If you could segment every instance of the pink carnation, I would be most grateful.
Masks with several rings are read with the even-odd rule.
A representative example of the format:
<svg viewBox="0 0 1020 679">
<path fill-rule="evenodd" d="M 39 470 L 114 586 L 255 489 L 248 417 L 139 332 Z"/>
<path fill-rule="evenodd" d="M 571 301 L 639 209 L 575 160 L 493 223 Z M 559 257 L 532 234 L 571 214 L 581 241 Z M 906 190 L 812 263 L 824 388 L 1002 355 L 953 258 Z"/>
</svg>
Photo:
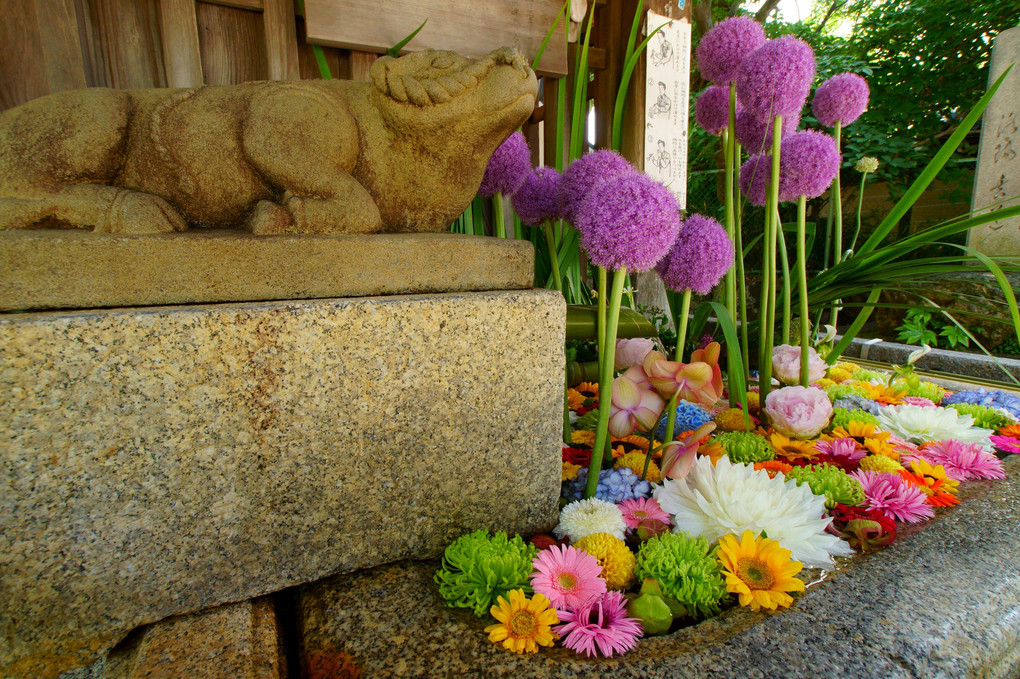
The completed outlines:
<svg viewBox="0 0 1020 679">
<path fill-rule="evenodd" d="M 531 576 L 532 588 L 549 599 L 552 607 L 559 609 L 566 608 L 577 608 L 587 603 L 590 599 L 599 597 L 607 591 L 606 583 L 601 577 L 602 568 L 597 559 L 588 553 L 570 546 L 560 546 L 554 545 L 542 551 L 533 560 L 534 571 Z"/>
<path fill-rule="evenodd" d="M 865 493 L 866 499 L 863 507 L 881 511 L 887 516 L 896 520 L 913 523 L 932 518 L 935 510 L 927 501 L 927 496 L 916 486 L 906 481 L 898 475 L 866 471 L 857 471 L 849 475 L 861 483 Z"/>
<path fill-rule="evenodd" d="M 772 361 L 773 374 L 780 382 L 790 385 L 799 384 L 801 367 L 801 347 L 789 345 L 780 345 L 773 348 Z M 808 382 L 812 383 L 824 378 L 827 370 L 827 365 L 813 347 L 808 347 Z"/>
<path fill-rule="evenodd" d="M 766 398 L 764 409 L 769 418 L 774 429 L 787 436 L 806 439 L 815 437 L 828 425 L 832 415 L 832 405 L 824 391 L 811 387 L 791 386 L 772 391 Z"/>
<path fill-rule="evenodd" d="M 968 444 L 954 439 L 929 443 L 923 447 L 922 453 L 930 463 L 942 465 L 946 473 L 950 478 L 960 481 L 975 479 L 1005 479 L 1005 472 L 999 459 L 993 454 L 984 450 L 980 444 Z"/>
<path fill-rule="evenodd" d="M 618 504 L 628 529 L 636 529 L 643 521 L 654 520 L 669 524 L 669 515 L 663 510 L 655 499 L 649 498 L 639 498 L 624 501 Z"/>
</svg>

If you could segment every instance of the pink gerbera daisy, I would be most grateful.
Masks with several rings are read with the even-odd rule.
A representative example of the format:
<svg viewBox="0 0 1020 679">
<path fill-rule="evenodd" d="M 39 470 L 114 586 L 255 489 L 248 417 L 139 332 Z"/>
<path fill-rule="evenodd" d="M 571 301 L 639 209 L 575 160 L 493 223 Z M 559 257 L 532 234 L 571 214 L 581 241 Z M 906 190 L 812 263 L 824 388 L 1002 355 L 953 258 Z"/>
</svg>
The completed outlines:
<svg viewBox="0 0 1020 679">
<path fill-rule="evenodd" d="M 1007 453 L 1014 454 L 1020 454 L 1020 442 L 1016 439 L 1004 436 L 993 435 L 988 437 L 997 450 Z"/>
<path fill-rule="evenodd" d="M 927 443 L 920 452 L 933 464 L 942 465 L 948 477 L 958 481 L 973 479 L 1002 479 L 1006 476 L 1000 460 L 993 454 L 984 450 L 980 444 L 967 444 L 956 439 Z"/>
<path fill-rule="evenodd" d="M 649 498 L 638 498 L 636 499 L 626 500 L 618 504 L 628 529 L 636 529 L 644 520 L 656 520 L 669 523 L 669 515 L 663 510 L 655 499 Z"/>
<path fill-rule="evenodd" d="M 531 576 L 531 581 L 534 591 L 548 597 L 553 608 L 577 608 L 607 591 L 606 582 L 600 577 L 602 567 L 594 556 L 571 546 L 553 546 L 540 552 L 533 560 L 534 571 Z"/>
<path fill-rule="evenodd" d="M 857 471 L 850 475 L 862 484 L 866 498 L 863 506 L 883 512 L 886 516 L 901 521 L 913 523 L 932 518 L 935 510 L 927 501 L 926 496 L 919 488 L 905 481 L 899 475 L 865 471 Z"/>
<path fill-rule="evenodd" d="M 575 611 L 558 612 L 563 623 L 553 630 L 563 638 L 563 645 L 577 652 L 593 657 L 599 654 L 608 657 L 628 651 L 635 646 L 637 638 L 644 633 L 638 619 L 626 617 L 626 601 L 622 593 L 615 591 L 610 591 L 600 597 L 592 600 Z"/>
</svg>

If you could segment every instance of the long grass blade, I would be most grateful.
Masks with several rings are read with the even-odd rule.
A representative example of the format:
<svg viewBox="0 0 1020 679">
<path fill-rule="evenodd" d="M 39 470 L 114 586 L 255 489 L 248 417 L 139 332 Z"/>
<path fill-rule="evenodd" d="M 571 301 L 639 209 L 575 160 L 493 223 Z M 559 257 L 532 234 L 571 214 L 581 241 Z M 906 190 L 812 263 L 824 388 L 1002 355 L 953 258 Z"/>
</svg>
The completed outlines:
<svg viewBox="0 0 1020 679">
<path fill-rule="evenodd" d="M 417 28 L 394 45 L 385 52 L 388 56 L 396 58 L 404 47 L 420 32 L 427 22 L 427 17 Z"/>
<path fill-rule="evenodd" d="M 740 345 L 735 322 L 725 306 L 717 302 L 709 301 L 708 303 L 715 312 L 717 320 L 723 332 L 726 343 L 727 352 L 734 352 L 734 364 L 742 364 L 742 358 L 740 352 Z M 735 370 L 730 373 L 729 377 L 730 381 L 729 390 L 731 395 L 735 392 L 744 414 L 745 424 L 749 427 L 746 383 L 745 385 L 742 370 Z"/>
<path fill-rule="evenodd" d="M 870 294 L 867 302 L 863 307 L 854 321 L 837 344 L 830 351 L 825 358 L 827 365 L 833 365 L 847 348 L 867 321 L 875 307 L 882 290 L 881 288 L 876 288 Z"/>
</svg>

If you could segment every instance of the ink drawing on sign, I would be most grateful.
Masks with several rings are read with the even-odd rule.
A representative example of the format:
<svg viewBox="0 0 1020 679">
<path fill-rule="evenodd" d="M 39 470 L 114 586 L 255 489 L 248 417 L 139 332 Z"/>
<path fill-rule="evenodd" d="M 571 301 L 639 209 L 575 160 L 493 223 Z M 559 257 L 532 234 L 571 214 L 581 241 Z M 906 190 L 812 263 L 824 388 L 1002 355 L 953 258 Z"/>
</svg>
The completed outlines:
<svg viewBox="0 0 1020 679">
<path fill-rule="evenodd" d="M 651 12 L 647 13 L 647 29 L 651 31 L 662 27 L 652 38 L 646 50 L 645 146 L 644 171 L 668 187 L 677 198 L 681 208 L 686 208 L 686 181 L 688 132 L 690 25 L 685 19 L 675 20 Z"/>
</svg>

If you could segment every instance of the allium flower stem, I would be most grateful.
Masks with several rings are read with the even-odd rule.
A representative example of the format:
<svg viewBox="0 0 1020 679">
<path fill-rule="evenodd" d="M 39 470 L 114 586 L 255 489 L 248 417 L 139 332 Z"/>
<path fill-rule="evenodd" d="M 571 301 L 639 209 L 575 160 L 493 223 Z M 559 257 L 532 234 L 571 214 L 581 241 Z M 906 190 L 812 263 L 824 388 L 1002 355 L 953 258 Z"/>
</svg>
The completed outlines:
<svg viewBox="0 0 1020 679">
<path fill-rule="evenodd" d="M 778 240 L 780 263 L 782 267 L 782 344 L 790 344 L 790 327 L 792 303 L 790 277 L 790 268 L 788 256 L 788 250 L 785 239 L 785 234 L 782 229 L 778 205 L 774 211 L 774 218 L 778 231 Z"/>
<path fill-rule="evenodd" d="M 807 276 L 806 257 L 806 196 L 801 194 L 798 198 L 797 209 L 797 250 L 799 297 L 800 327 L 800 344 L 801 348 L 800 363 L 800 386 L 808 387 L 809 380 L 809 340 Z"/>
<path fill-rule="evenodd" d="M 551 268 L 555 289 L 562 293 L 563 292 L 561 275 L 558 262 L 558 255 L 555 237 L 551 220 L 546 220 L 544 224 L 544 231 L 550 259 Z"/>
<path fill-rule="evenodd" d="M 862 174 L 858 198 L 858 203 L 856 213 L 856 221 L 855 230 L 848 250 L 852 253 L 855 249 L 861 226 L 861 219 L 863 199 L 866 179 L 868 172 L 865 170 Z"/>
<path fill-rule="evenodd" d="M 606 335 L 607 311 L 606 302 L 608 294 L 607 273 L 605 267 L 599 266 L 597 270 L 597 324 L 598 342 L 599 366 L 599 374 L 601 379 L 602 370 L 606 348 Z"/>
<path fill-rule="evenodd" d="M 496 237 L 504 239 L 507 237 L 505 221 L 504 205 L 503 196 L 501 191 L 497 191 L 492 197 L 493 205 L 493 212 L 496 231 Z"/>
<path fill-rule="evenodd" d="M 725 229 L 731 243 L 736 243 L 735 230 L 734 177 L 734 169 L 737 165 L 735 125 L 736 113 L 736 83 L 731 81 L 729 88 L 728 123 L 724 138 L 725 182 Z M 734 269 L 727 270 L 725 281 L 725 305 L 732 318 L 737 318 L 736 305 L 736 281 Z M 735 352 L 727 352 L 727 371 L 730 383 L 734 383 L 733 377 L 739 368 L 735 363 Z M 730 406 L 735 407 L 737 395 L 730 390 Z M 734 252 L 735 259 L 740 257 L 742 253 Z"/>
<path fill-rule="evenodd" d="M 615 359 L 615 348 L 620 309 L 627 270 L 625 266 L 614 273 L 611 296 L 609 300 L 605 332 L 605 343 L 600 346 L 600 355 L 599 416 L 589 469 L 584 497 L 586 499 L 594 497 L 597 489 L 603 454 L 608 437 L 608 428 L 612 397 L 613 372 Z M 605 294 L 600 294 L 600 306 L 605 298 Z M 600 276 L 605 276 L 604 269 L 600 269 Z"/>
<path fill-rule="evenodd" d="M 740 312 L 739 319 L 741 340 L 742 366 L 745 386 L 749 381 L 749 348 L 747 313 L 746 286 L 743 257 L 741 206 L 741 199 L 738 182 L 734 179 L 732 194 L 733 198 L 735 223 L 734 258 L 736 268 L 737 290 Z M 735 159 L 739 161 L 741 157 L 741 144 L 735 144 Z M 733 169 L 735 179 L 739 171 L 739 162 Z"/>
<path fill-rule="evenodd" d="M 683 291 L 677 334 L 677 341 L 674 358 L 676 362 L 683 362 L 683 349 L 686 339 L 692 290 L 688 288 Z M 672 441 L 673 439 L 679 393 L 674 393 L 669 401 L 667 422 L 665 435 L 663 439 L 664 444 Z"/>
<path fill-rule="evenodd" d="M 762 269 L 768 269 L 770 299 L 766 300 L 767 304 L 767 314 L 764 304 L 760 322 L 763 326 L 763 336 L 761 356 L 759 368 L 760 374 L 760 398 L 763 403 L 771 388 L 771 359 L 774 340 L 774 329 L 775 325 L 777 280 L 776 261 L 777 244 L 780 225 L 777 218 L 779 199 L 780 160 L 783 116 L 777 114 L 773 120 L 773 129 L 770 183 L 768 196 L 769 204 L 766 211 L 766 231 L 768 243 L 766 249 L 766 265 Z"/>
<path fill-rule="evenodd" d="M 830 190 L 830 210 L 834 216 L 834 241 L 833 266 L 838 265 L 842 259 L 842 220 L 841 187 L 839 171 L 837 172 Z M 838 329 L 838 314 L 841 300 L 835 300 L 831 309 L 830 324 Z M 834 136 L 837 152 L 841 151 L 841 120 L 835 120 L 833 137 Z"/>
</svg>

